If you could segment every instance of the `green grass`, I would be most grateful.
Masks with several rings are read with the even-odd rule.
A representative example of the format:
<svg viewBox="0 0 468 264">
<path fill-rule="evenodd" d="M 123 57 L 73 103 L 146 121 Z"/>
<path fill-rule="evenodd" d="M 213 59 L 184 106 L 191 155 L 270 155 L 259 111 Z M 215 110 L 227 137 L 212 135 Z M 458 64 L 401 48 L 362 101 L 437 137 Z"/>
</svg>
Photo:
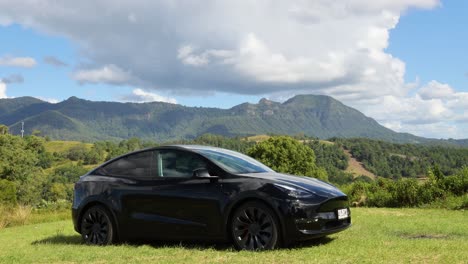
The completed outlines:
<svg viewBox="0 0 468 264">
<path fill-rule="evenodd" d="M 56 221 L 65 220 L 70 218 L 71 214 L 71 209 L 56 209 L 58 210 L 42 209 L 36 210 L 28 206 L 17 206 L 11 207 L 4 206 L 0 204 L 0 230 L 4 228 L 16 226 L 20 226 L 28 224 L 33 224 Z"/>
<path fill-rule="evenodd" d="M 237 252 L 228 245 L 214 245 L 179 243 L 129 244 L 101 247 L 82 245 L 79 235 L 74 232 L 70 220 L 7 228 L 0 231 L 0 263 L 55 263 L 59 262 L 76 263 L 80 262 L 103 263 L 298 263 L 466 263 L 468 259 L 468 212 L 437 209 L 390 209 L 358 208 L 353 210 L 353 226 L 345 231 L 314 242 L 296 246 L 288 249 L 283 249 L 266 252 Z"/>
<path fill-rule="evenodd" d="M 82 145 L 89 150 L 92 148 L 93 144 L 89 143 L 84 143 L 77 141 L 48 141 L 44 143 L 44 144 L 46 151 L 53 153 L 53 152 L 62 153 L 66 152 L 67 151 L 76 146 Z"/>
</svg>

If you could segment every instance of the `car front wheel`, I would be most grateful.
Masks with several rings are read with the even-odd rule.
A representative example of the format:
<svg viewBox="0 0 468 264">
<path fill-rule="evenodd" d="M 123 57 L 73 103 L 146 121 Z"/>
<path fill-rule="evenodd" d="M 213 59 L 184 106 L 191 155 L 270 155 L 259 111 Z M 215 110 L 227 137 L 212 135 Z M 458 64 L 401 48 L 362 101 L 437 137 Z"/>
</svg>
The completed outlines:
<svg viewBox="0 0 468 264">
<path fill-rule="evenodd" d="M 235 211 L 231 220 L 231 230 L 233 242 L 236 248 L 240 250 L 266 250 L 273 249 L 279 246 L 279 225 L 274 212 L 267 206 L 260 202 L 252 201 L 254 202 L 248 202 L 241 206 Z"/>
</svg>

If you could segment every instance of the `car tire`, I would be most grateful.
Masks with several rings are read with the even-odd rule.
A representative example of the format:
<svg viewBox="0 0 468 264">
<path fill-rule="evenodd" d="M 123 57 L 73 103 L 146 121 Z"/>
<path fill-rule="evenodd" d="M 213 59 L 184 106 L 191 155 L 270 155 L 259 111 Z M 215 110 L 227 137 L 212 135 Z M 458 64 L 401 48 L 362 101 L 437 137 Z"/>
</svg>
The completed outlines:
<svg viewBox="0 0 468 264">
<path fill-rule="evenodd" d="M 86 210 L 86 211 L 81 218 L 81 235 L 84 242 L 89 245 L 108 245 L 114 243 L 116 239 L 116 234 L 111 215 L 107 209 L 100 205 L 96 205 Z"/>
<path fill-rule="evenodd" d="M 267 206 L 263 202 L 252 201 L 244 204 L 237 208 L 232 216 L 230 224 L 231 236 L 235 247 L 239 250 L 251 250 L 255 251 L 260 250 L 270 250 L 279 247 L 280 239 L 279 224 L 275 213 Z"/>
</svg>

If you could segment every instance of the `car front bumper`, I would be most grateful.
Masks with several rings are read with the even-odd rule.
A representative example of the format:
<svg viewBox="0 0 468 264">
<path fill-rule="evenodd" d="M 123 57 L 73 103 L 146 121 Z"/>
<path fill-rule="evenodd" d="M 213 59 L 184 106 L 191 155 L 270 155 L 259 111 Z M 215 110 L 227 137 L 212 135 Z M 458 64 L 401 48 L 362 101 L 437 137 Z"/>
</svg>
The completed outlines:
<svg viewBox="0 0 468 264">
<path fill-rule="evenodd" d="M 298 200 L 292 200 L 284 201 L 282 206 L 283 216 L 284 239 L 287 244 L 291 242 L 312 239 L 343 231 L 351 226 L 351 212 L 349 208 L 349 204 L 346 196 L 329 199 L 320 203 Z M 348 217 L 343 219 L 338 219 L 337 209 L 348 209 Z"/>
</svg>

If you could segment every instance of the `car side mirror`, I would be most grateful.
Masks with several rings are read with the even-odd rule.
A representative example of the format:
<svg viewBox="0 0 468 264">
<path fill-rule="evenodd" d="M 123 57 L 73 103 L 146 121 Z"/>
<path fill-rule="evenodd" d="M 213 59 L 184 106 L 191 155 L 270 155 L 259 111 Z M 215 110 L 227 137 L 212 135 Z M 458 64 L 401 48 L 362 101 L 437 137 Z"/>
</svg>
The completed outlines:
<svg viewBox="0 0 468 264">
<path fill-rule="evenodd" d="M 193 172 L 193 177 L 197 178 L 206 179 L 216 179 L 220 178 L 218 176 L 214 176 L 210 175 L 207 169 L 205 168 L 198 168 L 200 169 L 195 169 Z"/>
</svg>

